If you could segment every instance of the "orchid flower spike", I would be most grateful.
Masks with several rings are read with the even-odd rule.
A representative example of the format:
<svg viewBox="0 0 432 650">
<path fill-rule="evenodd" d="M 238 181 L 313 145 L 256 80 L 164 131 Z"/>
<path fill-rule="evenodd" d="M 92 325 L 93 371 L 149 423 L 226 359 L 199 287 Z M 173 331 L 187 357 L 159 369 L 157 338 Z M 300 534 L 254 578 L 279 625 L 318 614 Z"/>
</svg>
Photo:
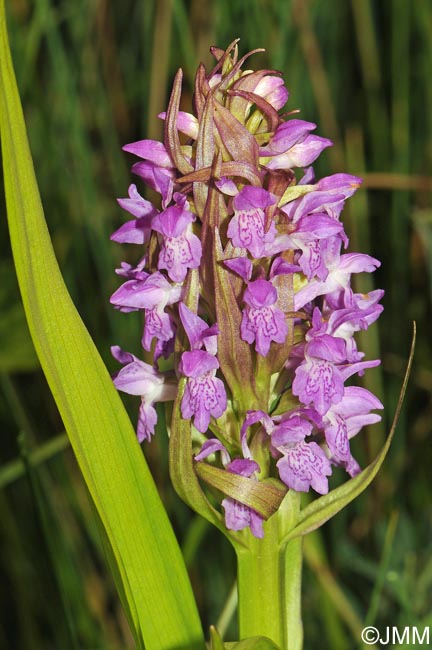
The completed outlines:
<svg viewBox="0 0 432 650">
<path fill-rule="evenodd" d="M 219 468 L 218 489 L 226 493 L 221 503 L 227 528 L 240 534 L 247 528 L 258 538 L 264 534 L 263 522 L 270 515 L 244 495 L 262 490 L 272 481 L 272 493 L 281 495 L 272 502 L 271 513 L 277 510 L 286 490 L 324 494 L 330 489 L 329 479 L 335 467 L 342 468 L 352 477 L 361 470 L 351 452 L 350 441 L 362 428 L 380 420 L 381 402 L 367 390 L 345 382 L 379 364 L 379 360 L 366 360 L 355 339 L 356 333 L 369 327 L 380 315 L 382 291 L 376 290 L 367 295 L 355 293 L 350 282 L 356 274 L 373 272 L 381 263 L 363 253 L 347 252 L 348 240 L 341 217 L 345 201 L 357 191 L 362 179 L 341 172 L 316 181 L 312 164 L 332 142 L 316 133 L 317 125 L 282 112 L 289 94 L 278 71 L 242 69 L 248 55 L 239 60 L 236 40 L 225 50 L 210 48 L 216 63 L 210 72 L 200 65 L 195 80 L 193 113 L 179 110 L 183 72 L 176 74 L 167 111 L 158 115 L 165 123 L 163 143 L 146 139 L 126 145 L 124 150 L 138 157 L 132 168 L 141 186 L 132 185 L 119 205 L 133 216 L 111 236 L 118 243 L 137 246 L 137 268 L 125 262 L 117 272 L 125 280 L 110 300 L 120 311 L 141 311 L 143 319 L 142 345 L 147 362 L 113 347 L 114 356 L 123 366 L 113 380 L 118 389 L 141 397 L 137 439 L 150 441 L 157 423 L 156 402 L 173 401 L 169 445 L 176 445 L 180 435 L 190 435 L 196 472 L 204 482 L 208 473 L 197 471 L 211 463 Z M 161 197 L 153 204 L 142 196 L 146 186 Z M 233 474 L 243 487 L 238 494 L 232 491 Z"/>
</svg>

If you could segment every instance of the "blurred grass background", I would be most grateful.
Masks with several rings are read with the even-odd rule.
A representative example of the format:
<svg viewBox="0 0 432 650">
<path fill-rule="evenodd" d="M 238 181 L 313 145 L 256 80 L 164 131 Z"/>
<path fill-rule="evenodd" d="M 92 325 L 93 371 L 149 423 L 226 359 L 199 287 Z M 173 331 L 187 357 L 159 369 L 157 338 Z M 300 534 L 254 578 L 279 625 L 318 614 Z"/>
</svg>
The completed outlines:
<svg viewBox="0 0 432 650">
<path fill-rule="evenodd" d="M 222 0 L 8 0 L 7 5 L 12 49 L 40 190 L 59 263 L 75 303 L 110 370 L 109 346 L 115 343 L 138 353 L 140 318 L 114 312 L 107 300 L 119 282 L 112 270 L 127 253 L 109 242 L 109 234 L 124 221 L 114 197 L 125 196 L 131 177 L 121 145 L 145 137 L 160 138 L 162 125 L 155 115 L 165 108 L 174 71 L 181 65 L 185 72 L 183 108 L 189 111 L 194 70 L 200 60 L 210 64 L 209 45 L 225 46 L 239 36 L 241 53 L 264 46 L 267 53 L 254 56 L 250 66 L 281 69 L 291 92 L 288 109 L 301 108 L 303 119 L 318 122 L 318 133 L 335 141 L 335 147 L 322 155 L 317 168 L 319 176 L 343 170 L 364 177 L 364 185 L 344 213 L 351 249 L 375 255 L 384 262 L 374 278 L 360 278 L 356 289 L 386 288 L 384 316 L 360 341 L 369 358 L 382 356 L 382 367 L 368 372 L 365 382 L 386 404 L 385 420 L 355 440 L 353 450 L 363 465 L 374 457 L 390 426 L 409 345 L 412 319 L 417 319 L 419 337 L 411 385 L 395 441 L 381 474 L 365 495 L 307 540 L 304 579 L 305 649 L 357 650 L 363 625 L 432 626 L 432 443 L 432 355 L 430 340 L 432 248 L 432 4 L 427 0 L 254 0 L 242 1 Z M 106 566 L 94 514 L 29 339 L 16 282 L 4 218 L 0 224 L 0 420 L 1 424 L 0 509 L 0 647 L 15 650 L 123 650 L 133 645 Z M 175 497 L 167 479 L 166 441 L 159 435 L 145 451 L 184 549 L 205 625 L 219 621 L 227 639 L 235 639 L 234 557 L 226 542 L 199 520 Z M 137 402 L 126 402 L 135 422 Z"/>
</svg>

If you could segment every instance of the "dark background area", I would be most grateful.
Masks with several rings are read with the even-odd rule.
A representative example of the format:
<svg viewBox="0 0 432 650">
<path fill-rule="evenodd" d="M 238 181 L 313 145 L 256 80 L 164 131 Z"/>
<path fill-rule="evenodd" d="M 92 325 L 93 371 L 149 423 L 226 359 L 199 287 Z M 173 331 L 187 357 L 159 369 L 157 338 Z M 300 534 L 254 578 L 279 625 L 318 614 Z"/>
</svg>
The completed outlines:
<svg viewBox="0 0 432 650">
<path fill-rule="evenodd" d="M 364 385 L 379 396 L 386 408 L 382 423 L 362 432 L 352 446 L 363 467 L 374 458 L 390 428 L 409 348 L 413 318 L 418 324 L 418 343 L 408 395 L 390 454 L 373 486 L 343 512 L 306 540 L 304 580 L 305 649 L 349 650 L 361 647 L 360 634 L 363 625 L 432 626 L 432 406 L 431 325 L 432 214 L 431 205 L 432 175 L 432 4 L 426 0 L 252 0 L 244 1 L 177 0 L 10 0 L 7 4 L 11 45 L 45 214 L 63 275 L 76 305 L 109 369 L 116 369 L 108 350 L 112 343 L 139 352 L 140 317 L 115 313 L 108 299 L 119 283 L 113 269 L 129 252 L 110 242 L 108 237 L 125 219 L 114 198 L 127 195 L 130 159 L 120 150 L 123 143 L 161 136 L 162 122 L 155 115 L 165 109 L 171 81 L 179 65 L 184 68 L 183 110 L 190 110 L 194 71 L 200 60 L 210 65 L 209 45 L 225 46 L 239 36 L 241 54 L 261 46 L 267 51 L 251 58 L 250 67 L 281 69 L 291 94 L 286 109 L 301 109 L 301 118 L 318 123 L 317 134 L 333 139 L 335 146 L 320 156 L 316 176 L 343 171 L 364 177 L 363 188 L 350 200 L 343 216 L 352 251 L 368 253 L 383 261 L 374 277 L 359 278 L 357 291 L 385 288 L 384 315 L 359 341 L 368 358 L 381 357 L 382 366 L 365 374 Z M 131 637 L 105 563 L 92 508 L 29 338 L 15 278 L 5 218 L 0 220 L 0 583 L 0 647 L 22 650 L 118 650 L 132 647 Z M 235 577 L 234 557 L 226 541 L 193 515 L 175 496 L 168 482 L 165 437 L 160 435 L 144 449 L 184 550 L 205 625 L 219 622 L 228 639 L 236 637 L 235 598 L 229 596 Z M 126 403 L 135 422 L 138 402 L 132 398 Z M 345 478 L 336 472 L 333 485 Z"/>
</svg>

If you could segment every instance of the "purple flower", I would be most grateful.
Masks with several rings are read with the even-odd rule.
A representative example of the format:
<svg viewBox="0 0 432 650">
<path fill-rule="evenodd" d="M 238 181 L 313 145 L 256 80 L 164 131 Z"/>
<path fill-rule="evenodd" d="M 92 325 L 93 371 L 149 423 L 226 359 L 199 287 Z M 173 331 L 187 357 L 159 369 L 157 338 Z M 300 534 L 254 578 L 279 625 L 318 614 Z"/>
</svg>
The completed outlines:
<svg viewBox="0 0 432 650">
<path fill-rule="evenodd" d="M 246 458 L 251 458 L 251 454 L 247 439 L 247 429 L 254 424 L 260 422 L 263 426 L 265 431 L 269 436 L 273 431 L 275 426 L 273 420 L 268 414 L 261 410 L 248 410 L 240 431 L 240 439 L 243 455 Z"/>
<path fill-rule="evenodd" d="M 288 91 L 285 86 L 283 78 L 272 75 L 266 75 L 260 79 L 253 91 L 256 95 L 263 97 L 275 110 L 279 110 L 284 106 L 288 99 L 289 95 Z"/>
<path fill-rule="evenodd" d="M 368 295 L 358 294 L 354 294 L 351 289 L 347 288 L 346 290 L 339 292 L 339 303 L 342 303 L 340 308 L 329 309 L 329 305 L 324 304 L 324 311 L 329 313 L 329 317 L 327 325 L 327 331 L 334 336 L 340 337 L 344 339 L 346 343 L 347 353 L 347 360 L 351 362 L 360 361 L 364 354 L 358 351 L 354 337 L 354 333 L 362 329 L 365 330 L 376 320 L 383 311 L 383 307 L 377 303 L 382 297 L 384 292 L 380 290 L 374 291 Z M 329 295 L 335 305 L 338 294 Z"/>
<path fill-rule="evenodd" d="M 157 416 L 154 406 L 154 402 L 171 401 L 175 399 L 177 391 L 177 384 L 168 380 L 152 366 L 142 361 L 133 355 L 122 350 L 117 346 L 112 346 L 111 351 L 115 359 L 125 366 L 114 376 L 113 381 L 117 389 L 132 395 L 141 395 L 141 403 L 138 422 L 137 436 L 140 443 L 145 439 L 149 441 L 154 433 Z"/>
<path fill-rule="evenodd" d="M 243 315 L 241 325 L 241 338 L 249 343 L 255 342 L 255 347 L 258 353 L 265 357 L 268 354 L 271 342 L 284 343 L 288 332 L 284 314 L 275 304 L 277 301 L 277 291 L 270 281 L 260 279 L 250 282 L 244 294 L 244 300 L 247 306 L 243 311 Z"/>
<path fill-rule="evenodd" d="M 324 178 L 319 181 L 314 185 L 302 196 L 281 206 L 281 210 L 295 223 L 305 216 L 315 214 L 326 214 L 338 220 L 346 199 L 354 194 L 362 182 L 360 178 L 346 174 L 335 174 Z"/>
<path fill-rule="evenodd" d="M 325 414 L 332 404 L 336 403 L 342 399 L 344 386 L 343 378 L 338 368 L 328 360 L 309 358 L 306 362 L 302 364 L 297 368 L 292 388 L 293 394 L 298 396 L 301 402 L 306 405 L 313 404 L 316 409 L 321 415 Z"/>
<path fill-rule="evenodd" d="M 368 255 L 356 253 L 351 253 L 340 255 L 337 250 L 332 251 L 328 251 L 328 261 L 326 265 L 329 272 L 325 281 L 313 280 L 300 289 L 295 296 L 295 309 L 298 310 L 317 297 L 337 291 L 348 288 L 352 273 L 365 272 L 373 272 L 376 268 L 380 266 L 380 262 Z"/>
<path fill-rule="evenodd" d="M 132 310 L 145 310 L 145 322 L 142 343 L 145 350 L 150 350 L 152 341 L 154 337 L 161 341 L 168 341 L 174 337 L 175 331 L 171 316 L 163 309 L 168 305 L 175 303 L 179 300 L 181 288 L 177 285 L 171 285 L 161 273 L 156 272 L 142 280 L 130 280 L 124 283 L 111 297 L 111 303 L 123 309 Z"/>
<path fill-rule="evenodd" d="M 194 425 L 200 432 L 205 433 L 208 428 L 211 416 L 218 418 L 226 411 L 227 402 L 225 389 L 223 381 L 214 376 L 219 365 L 216 357 L 203 350 L 183 351 L 179 366 L 179 372 L 188 378 L 181 404 L 182 418 L 188 419 L 194 416 Z"/>
<path fill-rule="evenodd" d="M 317 276 L 320 280 L 324 280 L 328 277 L 329 271 L 327 267 L 328 257 L 326 254 L 328 249 L 328 241 L 331 237 L 331 245 L 338 238 L 338 242 L 342 242 L 342 234 L 343 228 L 342 224 L 326 214 L 318 214 L 303 216 L 295 225 L 295 229 L 289 235 L 289 243 L 293 249 L 297 249 L 301 250 L 302 254 L 299 259 L 299 266 L 308 279 Z M 333 253 L 333 246 L 331 250 Z"/>
<path fill-rule="evenodd" d="M 118 199 L 118 202 L 122 208 L 126 210 L 136 217 L 135 219 L 127 222 L 111 235 L 111 240 L 121 243 L 126 243 L 143 244 L 147 242 L 150 236 L 151 230 L 151 226 L 153 218 L 158 212 L 151 203 L 143 198 L 137 190 L 136 185 L 131 184 L 128 191 L 129 195 L 129 199 Z"/>
<path fill-rule="evenodd" d="M 194 457 L 195 461 L 200 461 L 206 458 L 210 455 L 220 451 L 221 453 L 222 462 L 225 468 L 231 461 L 230 456 L 224 445 L 216 438 L 212 438 L 205 441 L 202 446 L 200 452 Z"/>
<path fill-rule="evenodd" d="M 246 442 L 246 429 L 257 422 L 261 422 L 266 433 L 270 438 L 270 450 L 273 456 L 278 459 L 276 465 L 281 479 L 289 488 L 299 491 L 307 491 L 311 487 L 321 494 L 328 493 L 328 477 L 331 473 L 331 464 L 322 448 L 314 441 L 308 441 L 307 438 L 318 434 L 323 428 L 323 420 L 319 414 L 312 409 L 302 407 L 272 418 L 262 411 L 249 411 L 241 429 L 242 446 L 244 455 L 250 455 L 249 448 Z M 376 407 L 369 402 L 366 406 L 366 411 Z M 355 463 L 354 459 L 350 459 L 350 469 L 354 467 Z M 358 410 L 365 409 L 361 406 Z"/>
<path fill-rule="evenodd" d="M 132 308 L 136 310 L 143 309 L 151 309 L 157 306 L 162 306 L 162 308 L 168 304 L 172 304 L 178 301 L 180 297 L 181 287 L 177 285 L 171 285 L 161 273 L 156 272 L 142 279 L 127 280 L 111 297 L 110 302 L 116 306 L 123 307 Z"/>
<path fill-rule="evenodd" d="M 343 399 L 328 410 L 323 419 L 325 438 L 334 462 L 343 465 L 351 476 L 355 475 L 360 469 L 352 457 L 350 451 L 349 440 L 358 433 L 363 426 L 375 423 L 381 420 L 381 416 L 369 412 L 373 409 L 382 409 L 383 405 L 375 396 L 364 388 L 353 386 L 349 386 L 345 388 Z"/>
<path fill-rule="evenodd" d="M 343 302 L 339 308 L 334 307 L 330 310 L 330 316 L 328 322 L 328 326 L 329 330 L 333 335 L 342 337 L 346 340 L 353 337 L 354 333 L 362 329 L 366 329 L 379 317 L 383 310 L 383 306 L 378 304 L 385 293 L 381 290 L 375 290 L 366 295 L 364 294 L 354 294 L 350 287 L 345 290 L 340 292 L 340 297 Z"/>
<path fill-rule="evenodd" d="M 170 278 L 176 282 L 181 282 L 185 279 L 188 268 L 197 268 L 200 263 L 202 252 L 201 242 L 191 229 L 191 225 L 195 220 L 194 214 L 181 205 L 176 205 L 168 208 L 154 218 L 152 228 L 162 234 L 162 245 L 158 263 L 158 269 L 166 269 Z"/>
<path fill-rule="evenodd" d="M 273 450 L 280 451 L 284 446 L 298 443 L 303 441 L 312 434 L 314 427 L 314 422 L 308 418 L 314 412 L 310 409 L 300 408 L 286 413 L 281 416 L 275 417 L 272 421 L 273 426 L 269 433 L 271 437 L 271 445 Z"/>
<path fill-rule="evenodd" d="M 121 262 L 121 267 L 114 271 L 119 275 L 128 279 L 145 280 L 149 275 L 147 272 L 143 270 L 147 262 L 147 258 L 144 256 L 140 261 L 136 267 L 134 267 L 130 264 L 125 262 Z"/>
<path fill-rule="evenodd" d="M 154 190 L 161 194 L 163 207 L 167 206 L 171 200 L 174 188 L 175 172 L 174 164 L 164 144 L 157 141 L 149 140 L 142 140 L 124 146 L 122 149 L 143 159 L 132 166 L 132 171 L 139 176 Z"/>
<path fill-rule="evenodd" d="M 290 488 L 299 491 L 308 492 L 311 486 L 317 493 L 324 494 L 328 493 L 328 481 L 327 476 L 331 475 L 331 465 L 324 452 L 318 444 L 314 442 L 299 442 L 281 445 L 278 449 L 283 455 L 281 459 L 277 462 L 277 466 L 281 480 Z"/>
<path fill-rule="evenodd" d="M 153 307 L 155 308 L 145 310 L 145 321 L 141 343 L 144 350 L 150 351 L 153 340 L 155 337 L 157 339 L 158 343 L 163 342 L 167 343 L 171 341 L 174 345 L 175 330 L 175 326 L 169 314 L 159 307 Z M 158 351 L 158 356 L 162 355 L 166 356 L 166 352 L 164 348 L 160 348 Z"/>
<path fill-rule="evenodd" d="M 371 361 L 361 362 L 357 360 L 357 355 L 352 355 L 352 348 L 348 347 L 345 340 L 340 337 L 327 334 L 328 324 L 322 320 L 320 309 L 315 308 L 312 321 L 313 325 L 306 336 L 306 343 L 303 348 L 304 360 L 296 369 L 292 389 L 293 394 L 299 397 L 300 401 L 306 405 L 312 404 L 320 415 L 324 415 L 333 406 L 342 400 L 344 393 L 344 383 L 347 378 L 358 372 L 362 373 L 365 368 L 376 366 L 379 361 Z M 356 362 L 348 363 L 348 356 L 354 356 Z"/>
<path fill-rule="evenodd" d="M 265 166 L 269 169 L 289 169 L 293 167 L 305 167 L 311 164 L 325 148 L 333 144 L 330 140 L 309 134 L 316 128 L 315 124 L 301 120 L 293 119 L 280 125 L 275 132 L 268 145 L 260 148 L 260 156 L 265 159 Z"/>
<path fill-rule="evenodd" d="M 229 224 L 227 234 L 232 240 L 234 246 L 247 249 L 253 257 L 258 258 L 264 254 L 265 244 L 273 242 L 276 234 L 276 228 L 272 221 L 269 231 L 265 232 L 265 209 L 275 204 L 275 197 L 262 188 L 250 186 L 244 186 L 240 192 L 236 195 L 233 202 L 234 210 L 234 215 Z"/>
</svg>

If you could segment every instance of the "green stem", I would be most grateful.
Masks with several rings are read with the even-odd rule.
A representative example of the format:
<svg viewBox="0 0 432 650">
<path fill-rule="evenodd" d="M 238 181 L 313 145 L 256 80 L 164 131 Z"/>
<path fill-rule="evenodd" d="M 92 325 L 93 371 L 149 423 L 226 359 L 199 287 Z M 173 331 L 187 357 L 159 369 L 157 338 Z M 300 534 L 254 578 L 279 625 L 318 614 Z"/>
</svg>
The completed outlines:
<svg viewBox="0 0 432 650">
<path fill-rule="evenodd" d="M 284 585 L 283 602 L 284 610 L 283 614 L 284 634 L 284 643 L 281 649 L 286 650 L 302 650 L 303 644 L 303 627 L 301 613 L 301 591 L 302 569 L 303 545 L 303 536 L 290 541 L 281 552 L 281 556 L 284 567 Z"/>
<path fill-rule="evenodd" d="M 264 524 L 264 539 L 251 538 L 247 548 L 239 548 L 237 552 L 238 568 L 239 616 L 240 639 L 256 636 L 264 636 L 269 638 L 283 650 L 301 650 L 303 641 L 303 633 L 301 617 L 301 587 L 302 539 L 295 539 L 283 545 L 279 542 L 294 523 L 298 507 L 298 495 L 288 493 L 285 506 Z"/>
</svg>

